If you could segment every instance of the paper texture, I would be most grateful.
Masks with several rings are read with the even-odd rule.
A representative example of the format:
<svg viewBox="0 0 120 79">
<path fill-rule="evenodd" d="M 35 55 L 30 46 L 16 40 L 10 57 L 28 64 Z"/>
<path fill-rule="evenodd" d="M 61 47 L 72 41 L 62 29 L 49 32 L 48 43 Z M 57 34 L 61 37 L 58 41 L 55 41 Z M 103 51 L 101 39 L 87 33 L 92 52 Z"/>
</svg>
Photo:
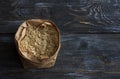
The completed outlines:
<svg viewBox="0 0 120 79">
<path fill-rule="evenodd" d="M 52 21 L 43 19 L 30 19 L 32 20 L 27 20 L 20 25 L 15 35 L 15 41 L 18 52 L 20 56 L 20 58 L 23 64 L 24 68 L 48 68 L 54 66 L 60 47 L 60 33 L 58 28 L 57 27 Z M 34 46 L 30 49 L 29 45 L 30 46 L 32 45 Z M 36 43 L 41 43 L 37 45 L 36 44 Z M 48 43 L 46 42 L 47 40 L 48 42 Z M 37 36 L 40 35 L 39 37 Z M 27 39 L 29 40 L 24 40 Z M 50 53 L 52 54 L 47 54 Z M 45 35 L 46 33 L 46 37 Z M 36 39 L 37 41 L 35 41 Z M 30 29 L 32 30 L 29 30 Z M 37 39 L 38 37 L 38 40 Z M 55 41 L 52 41 L 53 40 Z M 33 48 L 35 49 L 32 49 Z"/>
</svg>

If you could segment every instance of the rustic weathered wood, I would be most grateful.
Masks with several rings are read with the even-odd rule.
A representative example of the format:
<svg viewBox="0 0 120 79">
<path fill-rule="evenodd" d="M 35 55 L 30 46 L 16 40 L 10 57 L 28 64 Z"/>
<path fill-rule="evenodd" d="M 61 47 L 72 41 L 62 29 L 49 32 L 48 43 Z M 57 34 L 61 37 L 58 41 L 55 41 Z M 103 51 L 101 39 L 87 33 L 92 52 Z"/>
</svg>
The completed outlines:
<svg viewBox="0 0 120 79">
<path fill-rule="evenodd" d="M 0 2 L 0 20 L 5 21 L 5 20 L 10 21 L 15 20 L 16 21 L 24 20 L 32 18 L 44 18 L 53 20 L 59 27 L 62 31 L 70 33 L 77 33 L 86 32 L 90 33 L 97 32 L 120 32 L 120 5 L 120 1 L 118 0 L 83 0 L 68 0 L 64 1 L 60 0 L 54 0 L 50 1 L 46 0 L 45 1 L 41 0 L 33 0 L 35 1 L 27 0 L 9 0 L 5 1 L 3 0 L 1 1 Z M 8 25 L 9 27 L 9 23 L 11 24 L 12 22 L 10 23 L 9 21 Z M 0 23 L 0 29 L 2 25 Z"/>
<path fill-rule="evenodd" d="M 0 77 L 2 79 L 17 79 L 15 78 L 22 79 L 20 78 L 25 79 L 27 78 L 34 79 L 44 78 L 49 79 L 53 78 L 62 79 L 74 79 L 78 78 L 85 79 L 87 78 L 106 79 L 106 78 L 113 79 L 113 78 L 118 79 L 120 78 L 120 72 L 119 74 L 120 68 L 120 62 L 119 64 L 120 59 L 119 52 L 120 52 L 120 48 L 119 43 L 120 43 L 119 38 L 120 40 L 120 34 L 79 34 L 73 35 L 75 34 L 62 35 L 61 38 L 61 48 L 56 64 L 53 68 L 45 69 L 30 69 L 24 70 L 22 66 L 14 44 L 14 34 L 1 34 L 0 37 L 0 70 L 1 68 Z"/>
<path fill-rule="evenodd" d="M 0 3 L 0 71 L 0 79 L 27 79 L 25 78 L 32 79 L 86 79 L 120 79 L 120 40 L 120 0 L 1 0 Z M 60 29 L 62 35 L 61 38 L 61 49 L 57 59 L 57 61 L 54 67 L 49 69 L 26 69 L 28 70 L 23 69 L 21 62 L 17 53 L 16 48 L 14 42 L 14 35 L 17 30 L 19 26 L 23 21 L 27 19 L 31 19 L 32 18 L 44 18 L 52 20 L 57 24 Z"/>
<path fill-rule="evenodd" d="M 119 42 L 120 44 L 119 38 L 120 40 L 120 34 L 79 34 L 75 35 L 71 34 L 72 35 L 68 34 L 70 35 L 62 35 L 61 38 L 61 47 L 59 55 L 55 66 L 52 70 L 61 71 L 72 71 L 70 72 L 79 71 L 104 71 L 102 72 L 106 71 L 110 72 L 115 71 L 120 71 L 120 62 L 119 64 L 120 58 L 119 54 L 120 50 L 120 47 Z M 0 46 L 0 53 L 1 51 L 0 59 L 2 59 L 1 62 L 5 62 L 4 61 L 5 59 L 7 63 L 2 63 L 1 66 L 4 65 L 5 70 L 6 69 L 12 67 L 10 66 L 21 64 L 18 62 L 17 64 L 16 60 L 12 60 L 19 57 L 16 55 L 15 54 L 17 53 L 16 49 L 14 45 L 14 35 L 15 34 L 11 35 L 4 34 L 0 36 L 1 45 Z M 11 62 L 14 62 L 10 64 L 7 64 Z M 2 67 L 0 67 L 1 70 Z M 20 67 L 19 65 L 18 67 Z"/>
<path fill-rule="evenodd" d="M 120 77 L 120 73 L 100 73 L 102 72 L 98 73 L 86 73 L 82 72 L 84 73 L 76 72 L 64 72 L 60 71 L 56 72 L 57 71 L 51 71 L 50 69 L 46 70 L 38 70 L 34 69 L 28 70 L 23 70 L 19 69 L 19 71 L 17 70 L 8 70 L 7 72 L 5 71 L 1 71 L 0 73 L 1 79 L 22 79 L 20 78 L 24 79 L 28 78 L 26 79 L 38 79 L 42 78 L 47 79 L 54 79 L 52 78 L 57 79 L 119 79 Z"/>
<path fill-rule="evenodd" d="M 0 33 L 16 33 L 18 28 L 23 21 L 1 21 L 0 24 Z"/>
</svg>

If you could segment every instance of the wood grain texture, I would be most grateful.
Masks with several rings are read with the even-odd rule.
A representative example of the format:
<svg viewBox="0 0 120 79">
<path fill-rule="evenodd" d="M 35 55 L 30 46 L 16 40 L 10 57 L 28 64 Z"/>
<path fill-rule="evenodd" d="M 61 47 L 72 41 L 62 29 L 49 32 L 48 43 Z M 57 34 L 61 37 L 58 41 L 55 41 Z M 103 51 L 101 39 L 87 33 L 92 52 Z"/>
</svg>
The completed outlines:
<svg viewBox="0 0 120 79">
<path fill-rule="evenodd" d="M 1 1 L 0 2 L 0 20 L 3 21 L 17 21 L 24 20 L 32 18 L 44 18 L 53 20 L 59 27 L 63 32 L 72 33 L 77 33 L 86 32 L 90 33 L 103 32 L 120 32 L 120 1 L 118 0 L 74 0 L 64 0 L 66 1 L 60 0 L 50 0 L 52 1 L 44 0 L 33 0 L 35 1 L 27 0 L 3 0 Z M 2 26 L 1 24 L 0 27 Z"/>
<path fill-rule="evenodd" d="M 119 64 L 120 58 L 119 54 L 120 50 L 120 47 L 119 42 L 120 44 L 119 38 L 120 40 L 120 34 L 84 34 L 79 34 L 75 35 L 71 34 L 72 35 L 68 34 L 70 35 L 62 35 L 61 38 L 61 47 L 57 61 L 55 67 L 51 70 L 62 71 L 82 71 L 105 71 L 110 72 L 114 71 L 119 72 L 120 70 L 120 62 Z M 0 36 L 0 49 L 1 53 L 0 57 L 2 64 L 0 64 L 0 69 L 7 69 L 11 67 L 12 68 L 11 66 L 16 66 L 20 67 L 20 63 L 18 61 L 18 63 L 16 62 L 17 60 L 12 60 L 19 57 L 16 55 L 15 54 L 17 53 L 16 49 L 14 45 L 14 35 L 11 34 L 11 35 L 4 34 Z M 4 63 L 4 61 L 8 62 L 12 62 L 14 63 L 8 64 L 9 63 Z M 2 67 L 4 64 L 4 68 Z M 14 62 L 12 61 L 16 61 Z"/>
<path fill-rule="evenodd" d="M 8 72 L 3 71 L 0 73 L 1 79 L 22 79 L 20 78 L 25 79 L 27 78 L 32 79 L 41 79 L 39 78 L 48 79 L 109 79 L 107 78 L 112 79 L 119 79 L 120 75 L 119 73 L 115 74 L 116 73 L 100 73 L 102 72 L 98 73 L 86 73 L 72 72 L 73 73 L 69 72 L 64 72 L 58 71 L 60 72 L 52 71 L 47 69 L 45 70 L 40 70 L 32 69 L 30 70 L 18 70 L 20 71 L 16 70 L 8 70 Z"/>
<path fill-rule="evenodd" d="M 27 79 L 25 78 L 34 79 L 88 79 L 120 79 L 120 40 L 120 0 L 1 0 L 0 3 L 0 71 L 0 79 Z M 32 18 L 42 18 L 49 19 L 55 22 L 58 26 L 61 32 L 61 47 L 56 63 L 54 67 L 49 69 L 23 69 L 20 59 L 15 46 L 14 39 L 14 35 L 16 32 L 19 26 L 23 21 L 27 19 L 31 19 Z"/>
<path fill-rule="evenodd" d="M 120 40 L 120 34 L 75 34 L 69 34 L 65 35 L 65 34 L 61 36 L 61 47 L 55 66 L 51 68 L 47 69 L 23 69 L 21 62 L 17 53 L 16 48 L 14 44 L 14 34 L 1 34 L 0 37 L 0 70 L 1 68 L 0 77 L 2 79 L 26 79 L 26 78 L 33 79 L 41 79 L 39 78 L 51 79 L 55 78 L 60 79 L 95 79 L 107 79 L 105 78 L 114 79 L 112 78 L 119 79 L 120 77 L 120 62 L 119 64 L 120 59 L 119 52 L 120 52 L 120 48 L 119 43 L 120 43 L 119 38 Z"/>
<path fill-rule="evenodd" d="M 23 21 L 1 21 L 0 24 L 0 33 L 16 33 L 18 28 Z"/>
</svg>

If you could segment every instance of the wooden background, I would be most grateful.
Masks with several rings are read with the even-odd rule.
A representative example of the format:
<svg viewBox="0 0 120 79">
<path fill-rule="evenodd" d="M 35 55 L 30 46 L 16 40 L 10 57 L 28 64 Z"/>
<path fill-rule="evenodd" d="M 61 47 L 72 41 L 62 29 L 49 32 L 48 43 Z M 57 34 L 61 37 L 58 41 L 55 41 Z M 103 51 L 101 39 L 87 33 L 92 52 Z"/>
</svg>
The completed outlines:
<svg viewBox="0 0 120 79">
<path fill-rule="evenodd" d="M 120 79 L 120 0 L 1 0 L 0 3 L 0 79 L 39 79 L 41 78 L 46 79 L 114 79 Z M 14 42 L 14 35 L 17 30 L 19 26 L 23 21 L 27 19 L 31 19 L 32 18 L 42 18 L 49 19 L 55 22 L 58 26 L 61 32 L 61 48 L 58 56 L 57 61 L 54 67 L 49 69 L 23 69 L 22 65 L 17 52 L 16 49 Z"/>
</svg>

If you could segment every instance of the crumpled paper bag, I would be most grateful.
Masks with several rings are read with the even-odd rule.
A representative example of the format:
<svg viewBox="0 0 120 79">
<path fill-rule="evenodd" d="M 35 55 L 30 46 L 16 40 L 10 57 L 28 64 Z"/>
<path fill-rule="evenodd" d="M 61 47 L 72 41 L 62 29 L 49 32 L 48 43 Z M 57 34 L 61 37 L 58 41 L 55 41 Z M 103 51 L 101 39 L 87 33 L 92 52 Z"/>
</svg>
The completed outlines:
<svg viewBox="0 0 120 79">
<path fill-rule="evenodd" d="M 32 20 L 27 20 L 20 25 L 15 35 L 15 41 L 16 47 L 18 51 L 20 58 L 23 64 L 24 68 L 49 68 L 53 66 L 54 66 L 54 65 L 56 61 L 57 56 L 60 48 L 60 33 L 58 28 L 57 27 L 52 21 L 43 19 L 30 19 Z M 25 52 L 20 51 L 20 43 L 23 37 L 25 36 L 27 27 L 31 27 L 28 25 L 31 23 L 33 25 L 41 24 L 45 22 L 49 22 L 50 23 L 55 27 L 58 34 L 58 41 L 59 39 L 58 46 L 56 52 L 54 52 L 54 54 L 48 58 L 42 59 L 37 60 L 34 56 L 33 58 L 32 56 L 33 55 L 29 55 L 32 57 L 31 59 L 29 59 L 26 57 L 25 57 L 23 53 Z"/>
</svg>

